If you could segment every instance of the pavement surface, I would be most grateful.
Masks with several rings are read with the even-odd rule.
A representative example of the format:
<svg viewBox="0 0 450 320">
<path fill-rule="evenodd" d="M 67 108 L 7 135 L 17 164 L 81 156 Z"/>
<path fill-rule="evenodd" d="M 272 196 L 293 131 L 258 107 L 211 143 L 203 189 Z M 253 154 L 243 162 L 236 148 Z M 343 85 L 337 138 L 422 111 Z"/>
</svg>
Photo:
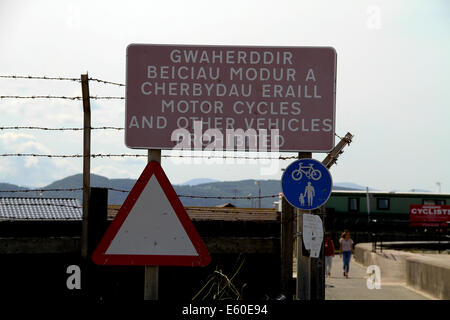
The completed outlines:
<svg viewBox="0 0 450 320">
<path fill-rule="evenodd" d="M 326 290 L 325 292 L 326 300 L 427 300 L 431 298 L 409 287 L 402 283 L 383 282 L 383 278 L 381 274 L 381 289 L 368 289 L 367 284 L 368 273 L 367 275 L 366 272 L 367 268 L 359 264 L 352 258 L 350 265 L 350 270 L 348 279 L 343 276 L 343 269 L 342 260 L 337 254 L 333 260 L 331 272 L 331 277 L 326 277 Z"/>
</svg>

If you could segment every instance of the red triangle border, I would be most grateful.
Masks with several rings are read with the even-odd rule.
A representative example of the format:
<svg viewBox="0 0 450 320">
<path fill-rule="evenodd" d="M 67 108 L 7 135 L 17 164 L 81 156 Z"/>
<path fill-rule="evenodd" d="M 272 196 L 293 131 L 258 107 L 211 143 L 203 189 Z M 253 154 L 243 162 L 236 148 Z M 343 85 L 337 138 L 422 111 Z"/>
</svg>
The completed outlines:
<svg viewBox="0 0 450 320">
<path fill-rule="evenodd" d="M 132 189 L 92 255 L 94 263 L 100 265 L 139 265 L 143 266 L 147 265 L 160 266 L 205 266 L 209 264 L 211 260 L 209 253 L 204 243 L 198 234 L 194 226 L 171 184 L 158 161 L 151 161 L 146 166 L 141 175 Z M 199 256 L 148 255 L 104 254 L 108 248 L 137 201 L 148 182 L 154 174 L 176 214 L 197 252 Z"/>
</svg>

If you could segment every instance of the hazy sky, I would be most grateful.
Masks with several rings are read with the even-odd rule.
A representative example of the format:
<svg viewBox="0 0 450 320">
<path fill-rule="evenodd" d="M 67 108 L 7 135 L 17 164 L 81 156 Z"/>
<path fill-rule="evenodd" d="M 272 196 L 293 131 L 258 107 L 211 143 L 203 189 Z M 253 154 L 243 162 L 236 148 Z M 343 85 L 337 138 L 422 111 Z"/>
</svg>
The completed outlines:
<svg viewBox="0 0 450 320">
<path fill-rule="evenodd" d="M 354 141 L 331 171 L 335 182 L 351 181 L 383 190 L 405 190 L 416 188 L 438 191 L 436 182 L 442 182 L 442 192 L 450 192 L 450 92 L 448 77 L 450 73 L 450 1 L 444 1 L 281 1 L 94 1 L 10 1 L 0 0 L 0 74 L 39 75 L 77 77 L 88 70 L 89 76 L 125 83 L 125 49 L 129 43 L 291 46 L 333 46 L 337 52 L 336 134 L 343 135 L 348 131 L 355 135 Z M 65 127 L 82 125 L 82 102 L 63 100 L 0 100 L 0 126 L 36 126 Z M 82 172 L 82 159 L 4 158 L 0 159 L 0 181 L 31 186 L 43 186 L 56 179 Z M 23 131 L 0 131 L 0 153 L 32 152 L 62 154 L 82 153 L 82 132 L 55 132 Z M 278 179 L 281 174 L 261 175 L 261 166 L 256 164 L 208 165 L 202 164 L 180 165 L 163 158 L 163 166 L 172 183 L 180 183 L 193 178 L 206 177 L 224 180 L 257 179 Z M 75 82 L 0 79 L 0 95 L 81 95 L 80 84 Z M 139 176 L 145 165 L 146 159 L 92 159 L 92 172 L 112 178 Z M 92 126 L 124 126 L 124 101 L 92 101 Z M 99 131 L 92 134 L 92 153 L 144 152 L 125 148 L 122 131 Z M 124 95 L 124 88 L 91 83 L 91 95 Z M 316 159 L 322 160 L 326 154 L 313 154 Z"/>
</svg>

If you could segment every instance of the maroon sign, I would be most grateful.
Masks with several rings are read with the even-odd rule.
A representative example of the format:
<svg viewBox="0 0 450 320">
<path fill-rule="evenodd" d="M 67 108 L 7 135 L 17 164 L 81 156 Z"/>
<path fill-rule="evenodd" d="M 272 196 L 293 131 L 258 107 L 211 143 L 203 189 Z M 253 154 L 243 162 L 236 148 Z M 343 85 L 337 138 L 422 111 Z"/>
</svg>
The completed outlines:
<svg viewBox="0 0 450 320">
<path fill-rule="evenodd" d="M 450 205 L 410 205 L 410 225 L 417 226 L 437 226 L 441 225 L 446 226 L 449 221 L 450 223 Z"/>
<path fill-rule="evenodd" d="M 201 121 L 203 132 L 209 129 L 218 129 L 226 138 L 226 130 L 253 129 L 257 132 L 266 128 L 268 136 L 271 129 L 279 129 L 279 151 L 301 151 L 328 152 L 334 147 L 335 113 L 336 51 L 330 47 L 264 47 L 149 45 L 132 44 L 127 47 L 125 144 L 131 148 L 171 149 L 179 143 L 173 140 L 172 134 L 176 129 L 183 128 L 190 132 L 194 132 L 194 121 Z"/>
</svg>

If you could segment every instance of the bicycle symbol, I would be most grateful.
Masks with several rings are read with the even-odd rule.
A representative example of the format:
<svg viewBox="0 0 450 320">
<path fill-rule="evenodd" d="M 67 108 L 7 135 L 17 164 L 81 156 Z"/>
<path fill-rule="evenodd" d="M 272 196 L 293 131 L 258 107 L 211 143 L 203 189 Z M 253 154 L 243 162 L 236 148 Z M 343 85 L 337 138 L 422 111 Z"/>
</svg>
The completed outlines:
<svg viewBox="0 0 450 320">
<path fill-rule="evenodd" d="M 322 175 L 321 171 L 316 169 L 313 169 L 313 164 L 311 164 L 307 166 L 302 166 L 302 165 L 301 161 L 299 164 L 299 168 L 293 171 L 291 176 L 293 180 L 298 181 L 302 179 L 304 173 L 308 179 L 311 179 L 316 181 L 321 179 Z"/>
</svg>

